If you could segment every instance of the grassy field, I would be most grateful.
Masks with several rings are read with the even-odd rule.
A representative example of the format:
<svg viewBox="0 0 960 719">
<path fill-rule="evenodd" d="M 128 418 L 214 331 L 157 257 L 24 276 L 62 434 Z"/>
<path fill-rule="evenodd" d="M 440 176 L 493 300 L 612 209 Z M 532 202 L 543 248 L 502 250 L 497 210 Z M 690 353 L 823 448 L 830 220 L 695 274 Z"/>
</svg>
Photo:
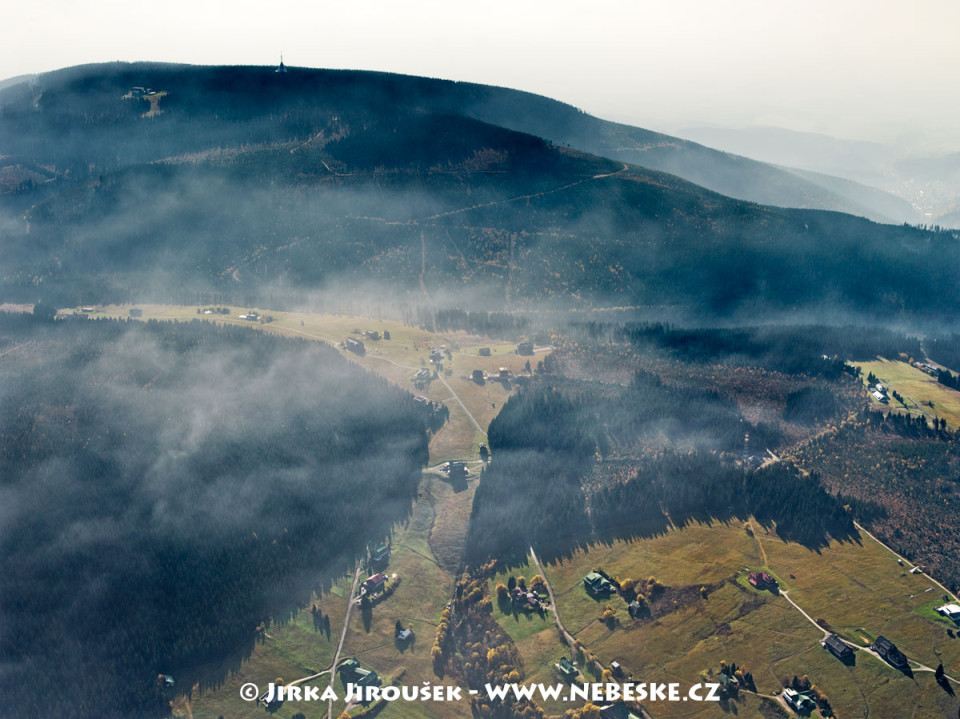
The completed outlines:
<svg viewBox="0 0 960 719">
<path fill-rule="evenodd" d="M 875 406 L 881 408 L 886 407 L 891 411 L 908 411 L 915 416 L 924 414 L 931 419 L 938 417 L 946 419 L 949 426 L 954 429 L 960 427 L 960 393 L 941 384 L 934 378 L 904 362 L 879 360 L 872 362 L 858 363 L 862 370 L 864 384 L 868 374 L 872 372 L 881 382 L 902 395 L 907 404 L 907 409 L 891 396 L 888 406 L 882 405 L 875 400 L 871 400 Z"/>
<path fill-rule="evenodd" d="M 844 637 L 863 644 L 858 627 L 864 627 L 869 635 L 885 634 L 913 658 L 933 667 L 942 660 L 948 673 L 960 674 L 960 639 L 947 635 L 948 622 L 930 617 L 933 594 L 929 580 L 906 571 L 885 548 L 864 535 L 860 543 L 834 543 L 817 553 L 762 533 L 752 537 L 741 524 L 692 525 L 654 538 L 596 546 L 544 568 L 555 590 L 561 617 L 570 632 L 605 664 L 616 660 L 638 680 L 692 683 L 718 669 L 721 659 L 750 669 L 762 694 L 779 689 L 782 678 L 805 674 L 827 694 L 839 716 L 889 716 L 943 717 L 951 707 L 955 715 L 957 701 L 938 688 L 929 672 L 908 677 L 868 655 L 859 654 L 854 667 L 845 667 L 818 644 L 823 634 L 784 599 L 769 592 L 759 592 L 742 581 L 748 569 L 764 568 L 783 580 L 791 598 L 813 618 L 825 620 Z M 706 599 L 684 600 L 658 619 L 635 620 L 618 610 L 614 629 L 598 620 L 606 600 L 596 601 L 585 593 L 580 577 L 598 567 L 619 578 L 654 576 L 667 587 L 716 585 Z M 656 716 L 720 716 L 719 708 L 663 704 L 652 713 Z M 762 716 L 760 705 L 735 707 L 740 716 Z"/>
<path fill-rule="evenodd" d="M 771 566 L 790 581 L 790 596 L 814 619 L 823 618 L 840 634 L 852 642 L 860 643 L 856 628 L 861 627 L 874 636 L 881 634 L 891 639 L 912 659 L 934 667 L 940 660 L 953 675 L 960 674 L 960 639 L 951 638 L 947 633 L 950 623 L 943 619 L 929 620 L 929 606 L 941 597 L 942 591 L 921 574 L 910 574 L 907 567 L 898 564 L 896 558 L 873 540 L 863 534 L 862 545 L 854 543 L 832 543 L 817 562 L 811 562 L 810 552 L 801 546 L 776 539 L 762 539 Z"/>
</svg>

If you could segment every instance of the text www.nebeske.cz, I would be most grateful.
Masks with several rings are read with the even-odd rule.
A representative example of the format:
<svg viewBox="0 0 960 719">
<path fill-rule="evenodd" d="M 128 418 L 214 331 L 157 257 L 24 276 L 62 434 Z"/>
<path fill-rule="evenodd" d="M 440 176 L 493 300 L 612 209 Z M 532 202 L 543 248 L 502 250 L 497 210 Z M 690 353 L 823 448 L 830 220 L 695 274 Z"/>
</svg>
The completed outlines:
<svg viewBox="0 0 960 719">
<path fill-rule="evenodd" d="M 631 683 L 611 683 L 563 684 L 552 685 L 540 684 L 508 684 L 498 685 L 486 684 L 483 692 L 476 690 L 465 690 L 456 686 L 431 684 L 377 687 L 348 684 L 343 699 L 347 702 L 367 703 L 381 701 L 436 701 L 448 702 L 464 700 L 464 694 L 472 697 L 484 694 L 490 700 L 555 700 L 567 702 L 585 701 L 606 703 L 620 701 L 653 702 L 715 702 L 720 700 L 718 683 L 693 684 L 685 692 L 678 683 Z M 267 704 L 285 701 L 319 701 L 336 700 L 340 698 L 331 687 L 323 691 L 313 686 L 279 686 L 271 682 L 267 691 L 261 696 L 254 685 L 245 685 L 240 695 L 246 700 L 259 699 Z"/>
</svg>

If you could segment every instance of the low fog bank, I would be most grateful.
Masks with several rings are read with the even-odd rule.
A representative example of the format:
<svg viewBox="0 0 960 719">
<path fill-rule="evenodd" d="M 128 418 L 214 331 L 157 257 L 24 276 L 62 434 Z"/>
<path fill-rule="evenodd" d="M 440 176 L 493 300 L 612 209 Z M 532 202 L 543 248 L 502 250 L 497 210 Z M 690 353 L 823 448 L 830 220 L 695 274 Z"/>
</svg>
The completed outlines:
<svg viewBox="0 0 960 719">
<path fill-rule="evenodd" d="M 0 593 L 3 628 L 0 632 L 0 681 L 11 715 L 104 716 L 152 715 L 165 709 L 155 676 L 216 658 L 252 639 L 258 623 L 296 607 L 342 572 L 408 514 L 427 455 L 427 416 L 410 395 L 345 362 L 336 351 L 319 344 L 280 339 L 250 330 L 193 323 L 186 325 L 97 321 L 44 323 L 25 315 L 0 317 L 6 359 L 0 373 L 0 559 L 5 578 Z"/>
</svg>

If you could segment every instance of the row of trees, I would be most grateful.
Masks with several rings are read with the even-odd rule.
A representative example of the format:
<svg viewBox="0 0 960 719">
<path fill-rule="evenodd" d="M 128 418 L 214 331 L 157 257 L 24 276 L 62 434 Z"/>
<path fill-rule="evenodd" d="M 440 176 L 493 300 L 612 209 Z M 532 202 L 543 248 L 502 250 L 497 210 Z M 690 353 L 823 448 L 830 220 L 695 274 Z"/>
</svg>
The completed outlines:
<svg viewBox="0 0 960 719">
<path fill-rule="evenodd" d="M 435 331 L 463 330 L 470 333 L 499 338 L 517 339 L 529 325 L 527 318 L 504 312 L 490 312 L 481 310 L 471 311 L 458 308 L 435 308 L 416 306 L 416 323 L 420 326 Z"/>
<path fill-rule="evenodd" d="M 737 421 L 737 412 L 717 396 L 689 394 L 663 384 L 654 375 L 638 375 L 629 387 L 546 379 L 510 400 L 490 426 L 488 434 L 494 458 L 475 494 L 467 550 L 475 561 L 488 556 L 520 558 L 531 543 L 544 553 L 564 553 L 583 540 L 653 533 L 665 529 L 668 515 L 676 525 L 694 519 L 756 516 L 762 522 L 775 522 L 782 536 L 814 546 L 853 534 L 852 520 L 840 504 L 823 489 L 816 477 L 806 479 L 785 465 L 775 465 L 757 472 L 746 471 L 736 460 L 740 453 L 716 454 L 717 449 L 740 450 L 743 426 L 763 437 L 763 429 Z M 690 442 L 691 446 L 650 452 L 641 446 L 652 433 Z"/>
<path fill-rule="evenodd" d="M 802 374 L 835 378 L 842 372 L 845 360 L 869 360 L 879 355 L 895 357 L 902 353 L 911 356 L 922 356 L 922 350 L 917 339 L 886 329 L 858 325 L 841 327 L 817 325 L 789 326 L 768 325 L 732 328 L 689 328 L 660 323 L 627 323 L 617 324 L 593 322 L 576 325 L 571 335 L 597 342 L 625 343 L 634 347 L 664 350 L 683 361 L 693 363 L 722 363 L 757 365 L 789 374 Z"/>
</svg>

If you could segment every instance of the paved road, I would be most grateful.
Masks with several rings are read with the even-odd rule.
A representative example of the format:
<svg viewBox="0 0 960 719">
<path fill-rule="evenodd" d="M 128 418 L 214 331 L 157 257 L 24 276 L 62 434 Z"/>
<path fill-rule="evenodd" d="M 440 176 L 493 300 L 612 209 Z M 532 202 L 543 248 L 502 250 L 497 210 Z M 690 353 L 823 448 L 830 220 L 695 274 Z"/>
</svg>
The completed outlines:
<svg viewBox="0 0 960 719">
<path fill-rule="evenodd" d="M 347 607 L 341 635 L 333 661 L 330 668 L 331 673 L 330 688 L 333 688 L 336 676 L 335 670 L 338 664 L 340 655 L 345 639 L 353 606 L 362 566 L 358 561 L 350 593 L 347 599 Z M 328 708 L 327 719 L 332 719 L 332 711 L 333 701 L 331 698 L 328 702 Z"/>
</svg>

